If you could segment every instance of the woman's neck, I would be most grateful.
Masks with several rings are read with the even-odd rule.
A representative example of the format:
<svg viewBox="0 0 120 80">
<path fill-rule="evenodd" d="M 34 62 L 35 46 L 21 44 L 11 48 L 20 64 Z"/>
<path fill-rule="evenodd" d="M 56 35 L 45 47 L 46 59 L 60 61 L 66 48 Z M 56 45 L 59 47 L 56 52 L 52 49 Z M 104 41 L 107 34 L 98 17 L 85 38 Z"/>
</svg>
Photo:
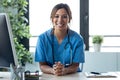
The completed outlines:
<svg viewBox="0 0 120 80">
<path fill-rule="evenodd" d="M 54 30 L 54 34 L 56 37 L 59 43 L 59 45 L 67 34 L 67 30 L 62 31 L 58 30 Z"/>
</svg>

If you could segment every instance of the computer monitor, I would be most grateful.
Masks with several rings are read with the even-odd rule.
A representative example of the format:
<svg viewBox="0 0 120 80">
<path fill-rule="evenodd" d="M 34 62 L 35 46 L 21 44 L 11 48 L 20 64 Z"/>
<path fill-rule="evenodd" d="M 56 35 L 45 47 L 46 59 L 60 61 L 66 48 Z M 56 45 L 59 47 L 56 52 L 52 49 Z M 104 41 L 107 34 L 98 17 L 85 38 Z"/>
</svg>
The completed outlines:
<svg viewBox="0 0 120 80">
<path fill-rule="evenodd" d="M 0 13 L 0 68 L 3 68 L 8 67 L 9 68 L 11 63 L 12 64 L 15 66 L 19 65 L 18 64 L 17 55 L 16 57 L 16 52 L 13 39 L 12 31 L 9 18 L 7 14 L 5 13 Z"/>
</svg>

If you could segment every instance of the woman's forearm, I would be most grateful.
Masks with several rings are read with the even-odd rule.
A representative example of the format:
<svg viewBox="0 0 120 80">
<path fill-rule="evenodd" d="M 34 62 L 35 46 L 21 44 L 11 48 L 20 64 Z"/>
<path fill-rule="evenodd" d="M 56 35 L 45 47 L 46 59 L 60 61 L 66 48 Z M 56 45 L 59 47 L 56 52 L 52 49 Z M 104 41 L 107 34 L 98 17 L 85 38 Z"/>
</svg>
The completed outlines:
<svg viewBox="0 0 120 80">
<path fill-rule="evenodd" d="M 54 74 L 53 68 L 47 65 L 48 64 L 40 63 L 40 68 L 42 72 L 49 74 Z"/>
<path fill-rule="evenodd" d="M 40 63 L 40 65 L 41 71 L 45 73 L 50 74 L 58 75 L 59 76 L 68 74 L 77 72 L 79 65 L 79 63 L 74 63 L 68 67 L 64 68 L 66 67 L 62 68 L 64 69 L 60 68 L 59 70 L 59 68 L 56 69 L 58 70 L 55 70 L 51 67 L 44 63 Z M 58 65 L 57 65 L 57 67 L 60 67 Z M 59 71 L 63 71 L 61 72 L 57 72 Z M 62 69 L 62 70 L 60 70 L 60 69 Z"/>
<path fill-rule="evenodd" d="M 63 74 L 68 74 L 77 72 L 79 65 L 78 63 L 74 63 L 70 66 L 65 68 L 64 67 Z"/>
</svg>

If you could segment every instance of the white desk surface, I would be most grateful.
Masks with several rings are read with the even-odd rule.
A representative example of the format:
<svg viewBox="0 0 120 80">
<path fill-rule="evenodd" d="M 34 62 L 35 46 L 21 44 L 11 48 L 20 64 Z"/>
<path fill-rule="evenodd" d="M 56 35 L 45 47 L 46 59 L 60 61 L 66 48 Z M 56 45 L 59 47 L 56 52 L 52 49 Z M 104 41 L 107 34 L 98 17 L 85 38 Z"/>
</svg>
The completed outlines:
<svg viewBox="0 0 120 80">
<path fill-rule="evenodd" d="M 86 78 L 85 74 L 83 73 L 76 73 L 62 76 L 57 76 L 49 74 L 42 74 L 42 77 L 41 75 L 40 80 L 120 80 L 120 71 L 118 75 L 117 76 L 119 77 L 115 78 Z M 10 80 L 10 72 L 0 72 L 0 77 L 4 77 L 2 78 L 0 78 L 0 80 Z"/>
<path fill-rule="evenodd" d="M 86 78 L 85 74 L 83 73 L 73 73 L 75 74 L 71 74 L 62 76 L 58 76 L 47 74 L 43 74 L 40 80 L 120 80 L 120 74 L 116 76 L 119 76 L 116 78 Z"/>
<path fill-rule="evenodd" d="M 10 77 L 11 73 L 9 72 L 0 72 L 0 80 L 10 80 Z"/>
</svg>

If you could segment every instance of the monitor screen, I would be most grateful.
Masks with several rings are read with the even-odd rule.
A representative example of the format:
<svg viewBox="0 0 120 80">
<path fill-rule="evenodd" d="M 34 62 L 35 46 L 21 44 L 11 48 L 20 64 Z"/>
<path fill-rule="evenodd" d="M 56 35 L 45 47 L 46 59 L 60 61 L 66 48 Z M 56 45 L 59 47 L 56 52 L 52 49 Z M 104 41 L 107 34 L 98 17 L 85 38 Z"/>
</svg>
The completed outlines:
<svg viewBox="0 0 120 80">
<path fill-rule="evenodd" d="M 0 13 L 0 68 L 5 67 L 10 67 L 10 64 L 17 65 L 18 65 L 18 64 L 15 48 L 13 38 L 12 32 L 11 28 L 10 21 L 6 13 Z"/>
</svg>

